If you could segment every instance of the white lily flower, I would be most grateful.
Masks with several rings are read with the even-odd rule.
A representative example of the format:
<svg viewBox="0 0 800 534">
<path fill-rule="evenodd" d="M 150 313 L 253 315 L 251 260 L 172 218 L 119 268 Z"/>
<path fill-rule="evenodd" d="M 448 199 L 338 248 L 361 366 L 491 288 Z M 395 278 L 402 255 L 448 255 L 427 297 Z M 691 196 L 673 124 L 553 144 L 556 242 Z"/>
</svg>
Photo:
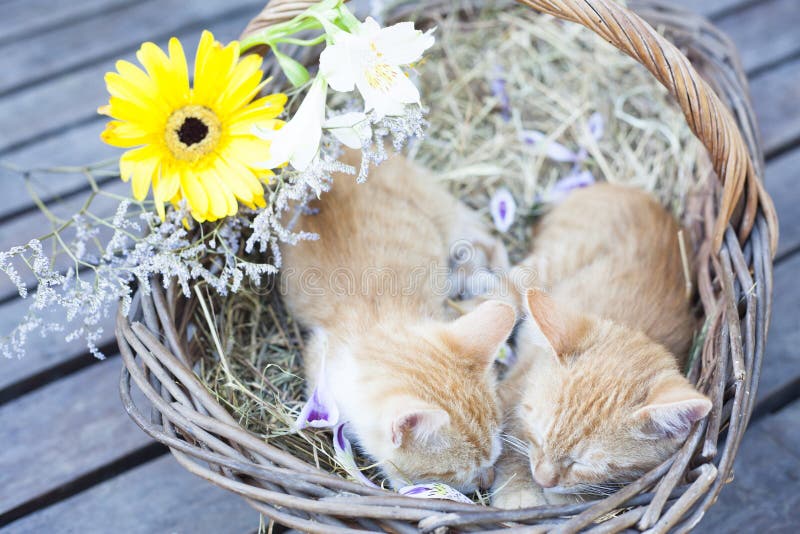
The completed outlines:
<svg viewBox="0 0 800 534">
<path fill-rule="evenodd" d="M 294 116 L 280 130 L 266 130 L 256 127 L 254 133 L 263 139 L 271 141 L 270 156 L 268 160 L 260 164 L 264 168 L 275 168 L 287 162 L 294 168 L 300 171 L 305 170 L 318 154 L 325 114 L 325 107 L 327 92 L 327 84 L 324 78 L 317 76 Z"/>
<path fill-rule="evenodd" d="M 378 120 L 386 115 L 402 115 L 404 104 L 419 104 L 420 96 L 418 89 L 400 67 L 418 61 L 425 50 L 432 46 L 434 42 L 431 30 L 425 33 L 415 29 L 412 22 L 402 22 L 383 29 L 373 18 L 369 17 L 353 33 L 341 32 L 334 37 L 335 41 L 323 51 L 320 57 L 320 73 L 326 78 L 332 89 L 343 92 L 352 91 L 356 86 L 365 101 L 365 111 L 375 110 Z"/>
<path fill-rule="evenodd" d="M 352 149 L 361 149 L 365 140 L 369 140 L 372 136 L 372 130 L 370 123 L 366 114 L 359 112 L 350 112 L 328 118 L 322 127 L 327 129 L 342 143 Z"/>
</svg>

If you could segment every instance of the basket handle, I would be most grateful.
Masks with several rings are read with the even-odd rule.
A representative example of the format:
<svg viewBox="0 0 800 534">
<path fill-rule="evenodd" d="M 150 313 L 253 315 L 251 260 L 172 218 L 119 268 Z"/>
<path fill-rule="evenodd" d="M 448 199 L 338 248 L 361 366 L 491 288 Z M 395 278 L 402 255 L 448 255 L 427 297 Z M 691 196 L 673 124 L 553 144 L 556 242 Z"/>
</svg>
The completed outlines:
<svg viewBox="0 0 800 534">
<path fill-rule="evenodd" d="M 720 251 L 728 223 L 737 222 L 739 238 L 744 241 L 750 233 L 760 206 L 768 224 L 772 254 L 777 250 L 778 234 L 777 218 L 772 201 L 764 188 L 733 115 L 685 56 L 670 42 L 631 10 L 613 0 L 516 0 L 531 8 L 587 27 L 647 68 L 678 102 L 691 129 L 707 149 L 723 190 L 712 236 L 713 251 Z M 247 36 L 268 26 L 294 17 L 317 2 L 307 0 L 272 0 L 248 25 L 241 36 Z M 738 221 L 732 221 L 736 213 Z"/>
</svg>

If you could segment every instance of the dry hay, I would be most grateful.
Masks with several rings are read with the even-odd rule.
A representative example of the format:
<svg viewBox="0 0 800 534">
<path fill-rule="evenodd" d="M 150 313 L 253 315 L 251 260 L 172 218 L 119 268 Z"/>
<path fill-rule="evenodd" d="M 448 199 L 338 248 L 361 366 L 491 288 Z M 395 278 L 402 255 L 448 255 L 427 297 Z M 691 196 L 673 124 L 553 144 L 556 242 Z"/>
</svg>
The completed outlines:
<svg viewBox="0 0 800 534">
<path fill-rule="evenodd" d="M 431 123 L 425 139 L 411 147 L 409 156 L 430 169 L 458 196 L 482 214 L 490 226 L 489 198 L 500 185 L 514 193 L 519 209 L 516 224 L 503 236 L 515 260 L 526 251 L 527 227 L 545 207 L 539 201 L 556 181 L 570 171 L 571 164 L 548 160 L 541 146 L 522 141 L 526 130 L 538 130 L 574 151 L 583 145 L 589 155 L 583 165 L 600 180 L 634 185 L 652 192 L 678 216 L 685 216 L 686 200 L 697 188 L 702 147 L 690 131 L 678 106 L 644 68 L 583 27 L 536 14 L 527 8 L 515 7 L 435 18 L 437 43 L 415 70 Z M 197 333 L 194 340 L 204 351 L 196 370 L 224 407 L 248 430 L 297 457 L 346 476 L 334 459 L 329 430 L 290 431 L 306 397 L 301 363 L 302 337 L 298 325 L 287 315 L 275 288 L 250 288 L 224 299 L 206 295 L 196 317 Z M 597 142 L 587 135 L 587 120 L 596 111 L 605 118 L 605 133 Z M 491 91 L 498 78 L 503 78 L 508 99 L 508 120 L 504 118 L 502 101 Z M 366 472 L 380 485 L 381 481 L 374 469 Z"/>
</svg>

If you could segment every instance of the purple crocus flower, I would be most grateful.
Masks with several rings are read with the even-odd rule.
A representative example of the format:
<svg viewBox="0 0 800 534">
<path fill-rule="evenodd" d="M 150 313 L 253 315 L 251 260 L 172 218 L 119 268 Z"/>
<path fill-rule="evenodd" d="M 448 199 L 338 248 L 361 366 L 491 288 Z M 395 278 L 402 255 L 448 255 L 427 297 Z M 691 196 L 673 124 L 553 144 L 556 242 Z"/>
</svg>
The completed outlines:
<svg viewBox="0 0 800 534">
<path fill-rule="evenodd" d="M 327 350 L 327 340 L 323 337 L 323 344 L 319 372 L 317 379 L 316 385 L 309 399 L 304 406 L 295 422 L 294 426 L 295 430 L 300 430 L 308 427 L 319 428 L 333 427 L 339 422 L 339 409 L 327 384 L 326 371 L 325 373 Z"/>
<path fill-rule="evenodd" d="M 555 141 L 547 139 L 547 135 L 542 132 L 535 130 L 523 130 L 520 135 L 520 139 L 525 143 L 531 145 L 538 145 L 545 142 L 545 153 L 548 158 L 560 162 L 569 162 L 574 163 L 579 160 L 580 154 L 572 151 L 565 146 Z"/>
<path fill-rule="evenodd" d="M 335 426 L 333 437 L 333 442 L 336 459 L 349 475 L 366 486 L 376 487 L 378 486 L 368 479 L 357 466 L 350 441 L 346 436 L 345 427 L 347 423 L 345 422 Z"/>
<path fill-rule="evenodd" d="M 558 180 L 546 194 L 544 198 L 545 201 L 556 204 L 562 202 L 568 195 L 571 191 L 591 185 L 595 183 L 595 179 L 590 170 L 577 171 L 574 169 L 571 173 Z"/>
<path fill-rule="evenodd" d="M 502 119 L 506 122 L 509 122 L 511 117 L 510 108 L 510 102 L 506 87 L 506 82 L 502 68 L 498 66 L 495 69 L 495 77 L 491 80 L 490 85 L 493 96 L 497 99 L 500 105 L 500 111 Z"/>
<path fill-rule="evenodd" d="M 603 116 L 599 112 L 595 112 L 589 117 L 587 124 L 590 135 L 596 140 L 598 140 L 603 137 L 604 131 L 604 120 Z"/>
<path fill-rule="evenodd" d="M 467 504 L 472 504 L 472 501 L 462 493 L 443 483 L 436 482 L 432 483 L 428 483 L 412 485 L 401 488 L 397 491 L 402 495 L 416 498 L 443 499 L 450 500 Z"/>
<path fill-rule="evenodd" d="M 591 171 L 582 169 L 582 165 L 588 157 L 588 150 L 583 146 L 579 146 L 578 151 L 574 152 L 563 145 L 554 141 L 548 141 L 545 150 L 547 157 L 555 161 L 573 163 L 571 171 L 565 176 L 557 181 L 551 189 L 541 199 L 546 202 L 557 203 L 563 201 L 572 190 L 588 186 L 596 181 Z M 596 111 L 589 118 L 587 122 L 587 133 L 596 141 L 603 137 L 605 124 L 603 116 Z M 541 132 L 533 130 L 522 131 L 522 141 L 534 145 L 547 141 L 547 136 Z"/>
<path fill-rule="evenodd" d="M 516 212 L 516 203 L 512 194 L 506 188 L 499 188 L 493 195 L 490 201 L 490 212 L 494 223 L 499 232 L 506 233 L 513 223 Z"/>
</svg>

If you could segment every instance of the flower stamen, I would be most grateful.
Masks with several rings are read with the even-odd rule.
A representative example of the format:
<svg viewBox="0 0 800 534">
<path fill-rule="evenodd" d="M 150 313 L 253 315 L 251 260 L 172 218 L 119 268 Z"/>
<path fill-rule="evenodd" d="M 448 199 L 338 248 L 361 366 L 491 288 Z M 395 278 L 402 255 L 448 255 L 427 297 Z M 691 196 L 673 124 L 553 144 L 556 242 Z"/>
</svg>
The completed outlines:
<svg viewBox="0 0 800 534">
<path fill-rule="evenodd" d="M 209 130 L 208 126 L 200 119 L 193 117 L 187 117 L 177 132 L 180 141 L 188 146 L 201 142 L 207 135 Z"/>
<path fill-rule="evenodd" d="M 173 112 L 168 119 L 165 131 L 165 139 L 167 147 L 175 158 L 184 161 L 196 161 L 214 151 L 220 141 L 221 124 L 217 115 L 209 108 L 197 105 L 186 105 Z"/>
<path fill-rule="evenodd" d="M 389 65 L 385 63 L 378 63 L 367 69 L 365 73 L 365 78 L 368 84 L 375 89 L 386 93 L 393 85 L 398 72 Z"/>
</svg>

